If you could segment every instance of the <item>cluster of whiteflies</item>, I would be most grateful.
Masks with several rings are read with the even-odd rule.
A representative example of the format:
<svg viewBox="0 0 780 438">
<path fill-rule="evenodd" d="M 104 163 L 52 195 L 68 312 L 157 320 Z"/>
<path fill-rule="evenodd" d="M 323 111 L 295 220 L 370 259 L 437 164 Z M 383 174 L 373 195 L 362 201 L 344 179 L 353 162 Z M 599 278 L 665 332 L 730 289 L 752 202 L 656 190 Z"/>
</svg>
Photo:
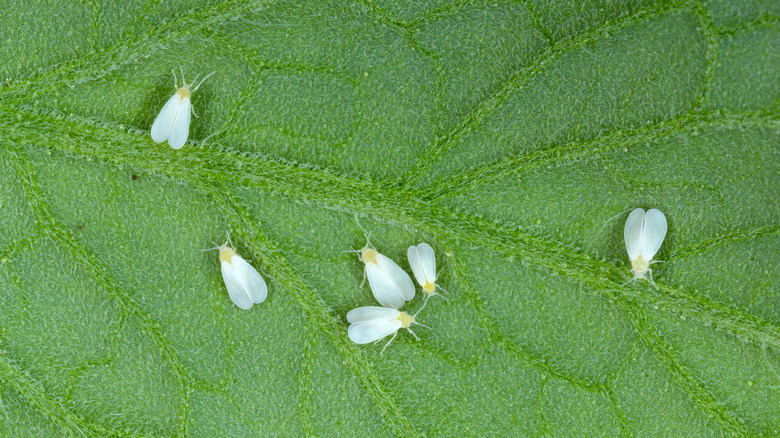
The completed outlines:
<svg viewBox="0 0 780 438">
<path fill-rule="evenodd" d="M 349 338 L 356 343 L 363 344 L 380 340 L 393 333 L 393 337 L 385 346 L 391 343 L 400 328 L 405 328 L 417 338 L 409 327 L 414 324 L 425 326 L 415 321 L 416 315 L 397 310 L 415 297 L 415 288 L 409 275 L 393 261 L 368 244 L 359 251 L 361 260 L 365 263 L 365 274 L 375 298 L 384 307 L 374 306 L 360 307 L 347 313 L 347 319 L 351 324 L 348 331 Z M 242 309 L 249 309 L 255 304 L 261 303 L 267 298 L 267 285 L 256 269 L 235 252 L 228 233 L 227 242 L 207 250 L 218 249 L 223 279 L 230 298 L 235 305 Z M 415 278 L 426 294 L 425 302 L 420 310 L 425 307 L 428 299 L 442 289 L 437 284 L 435 253 L 430 245 L 422 243 L 416 246 L 409 247 L 407 254 Z"/>
<path fill-rule="evenodd" d="M 356 343 L 363 344 L 380 340 L 393 333 L 393 337 L 383 349 L 395 338 L 399 329 L 405 328 L 416 337 L 409 327 L 414 324 L 423 325 L 415 321 L 415 316 L 398 310 L 415 296 L 415 288 L 409 275 L 393 261 L 377 251 L 369 243 L 359 251 L 372 292 L 382 307 L 372 306 L 358 308 L 348 312 L 347 319 L 351 324 L 348 330 L 349 338 Z M 633 281 L 645 278 L 655 287 L 650 266 L 666 235 L 667 223 L 664 214 L 656 209 L 645 210 L 638 208 L 630 213 L 625 225 L 624 236 L 627 253 L 632 264 Z M 223 278 L 231 300 L 240 308 L 247 309 L 266 300 L 268 286 L 259 273 L 230 246 L 229 234 L 227 242 L 214 248 L 219 250 Z M 179 149 L 185 144 L 189 133 L 190 115 L 194 113 L 190 100 L 191 95 L 213 72 L 205 77 L 194 87 L 185 82 L 182 71 L 182 85 L 166 103 L 153 123 L 151 135 L 155 142 L 167 141 L 172 148 Z M 441 288 L 436 284 L 436 263 L 434 251 L 427 243 L 409 247 L 407 252 L 408 260 L 415 278 L 426 294 L 425 302 Z M 177 79 L 173 71 L 175 85 Z"/>
<path fill-rule="evenodd" d="M 406 328 L 415 338 L 419 339 L 410 328 L 414 324 L 425 326 L 416 321 L 416 316 L 425 306 L 429 298 L 442 289 L 437 283 L 436 257 L 432 247 L 425 242 L 407 249 L 408 261 L 415 278 L 425 294 L 423 306 L 414 315 L 398 310 L 415 297 L 416 289 L 409 275 L 400 266 L 367 243 L 358 253 L 365 266 L 364 279 L 368 279 L 372 293 L 381 306 L 369 306 L 352 309 L 346 316 L 349 323 L 348 336 L 355 343 L 364 344 L 381 340 L 392 334 L 391 338 L 382 350 L 381 354 L 393 340 L 401 328 Z M 638 208 L 631 212 L 625 224 L 624 235 L 626 249 L 632 264 L 633 281 L 646 278 L 655 287 L 650 266 L 666 235 L 667 223 L 664 214 L 656 209 L 645 210 Z M 230 298 L 240 308 L 249 309 L 255 304 L 263 302 L 267 295 L 267 284 L 256 270 L 234 250 L 228 234 L 226 243 L 210 249 L 218 249 L 223 278 Z"/>
<path fill-rule="evenodd" d="M 415 324 L 422 325 L 414 319 L 430 298 L 441 287 L 436 284 L 436 262 L 434 250 L 426 242 L 415 246 L 410 246 L 407 252 L 408 260 L 416 280 L 426 294 L 425 302 L 420 310 L 413 315 L 397 310 L 415 297 L 415 288 L 409 276 L 400 266 L 368 244 L 359 251 L 361 260 L 365 265 L 365 274 L 375 298 L 384 307 L 370 306 L 357 308 L 347 313 L 347 319 L 351 324 L 348 330 L 349 337 L 355 343 L 364 344 L 380 340 L 392 334 L 394 335 L 381 351 L 383 352 L 396 336 L 399 329 L 405 328 L 416 338 L 409 326 Z M 624 238 L 627 252 L 632 264 L 633 281 L 640 279 L 646 279 L 655 287 L 650 266 L 664 239 L 667 231 L 667 223 L 664 214 L 656 209 L 645 210 L 638 208 L 630 213 L 624 228 Z"/>
<path fill-rule="evenodd" d="M 425 302 L 415 315 L 410 315 L 406 312 L 397 310 L 415 297 L 416 289 L 409 275 L 401 267 L 388 257 L 380 253 L 369 243 L 359 251 L 360 259 L 365 265 L 364 281 L 367 278 L 374 297 L 382 306 L 367 306 L 354 309 L 347 313 L 347 319 L 350 324 L 348 334 L 351 340 L 359 345 L 377 341 L 394 334 L 382 350 L 381 354 L 394 339 L 399 329 L 406 328 L 415 338 L 419 339 L 409 327 L 415 324 L 425 326 L 416 321 L 416 315 L 427 305 L 427 300 L 442 288 L 436 284 L 436 263 L 435 254 L 431 246 L 425 243 L 409 247 L 407 253 L 409 263 L 416 280 L 426 294 Z"/>
</svg>

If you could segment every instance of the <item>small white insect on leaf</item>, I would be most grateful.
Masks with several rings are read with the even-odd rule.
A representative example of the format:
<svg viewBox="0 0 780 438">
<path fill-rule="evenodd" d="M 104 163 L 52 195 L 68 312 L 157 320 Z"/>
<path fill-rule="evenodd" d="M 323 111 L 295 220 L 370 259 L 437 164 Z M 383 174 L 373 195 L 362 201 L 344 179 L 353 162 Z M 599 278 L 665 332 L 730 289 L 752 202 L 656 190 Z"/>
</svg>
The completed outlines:
<svg viewBox="0 0 780 438">
<path fill-rule="evenodd" d="M 408 260 L 416 280 L 426 294 L 425 300 L 427 301 L 430 297 L 436 294 L 437 289 L 444 291 L 436 282 L 437 277 L 435 253 L 432 247 L 426 243 L 421 243 L 418 245 L 409 247 L 407 252 Z"/>
<path fill-rule="evenodd" d="M 646 212 L 640 207 L 631 212 L 626 222 L 624 230 L 624 238 L 627 252 L 632 264 L 633 281 L 640 279 L 646 279 L 657 289 L 652 277 L 652 270 L 649 266 L 653 263 L 652 259 L 659 249 L 665 237 L 667 230 L 667 222 L 663 213 L 656 209 L 651 209 Z M 649 272 L 649 278 L 644 277 Z"/>
<path fill-rule="evenodd" d="M 221 266 L 222 276 L 231 299 L 235 305 L 242 309 L 249 309 L 255 304 L 263 302 L 267 296 L 267 284 L 254 267 L 241 257 L 235 251 L 229 244 L 231 244 L 229 234 L 226 243 L 211 249 L 218 249 Z"/>
<path fill-rule="evenodd" d="M 368 243 L 360 251 L 360 257 L 365 266 L 365 274 L 369 281 L 370 286 L 376 300 L 383 306 L 395 309 L 399 309 L 408 301 L 413 299 L 415 295 L 415 289 L 412 281 L 409 275 L 393 261 L 389 258 L 378 252 Z"/>
<path fill-rule="evenodd" d="M 381 340 L 391 334 L 394 334 L 381 351 L 380 356 L 394 339 L 399 329 L 405 328 L 418 340 L 417 336 L 409 327 L 414 324 L 423 325 L 415 321 L 415 317 L 405 312 L 390 308 L 374 306 L 367 306 L 354 309 L 347 313 L 347 319 L 351 324 L 348 329 L 348 335 L 351 340 L 358 344 L 365 344 Z"/>
<path fill-rule="evenodd" d="M 169 99 L 160 112 L 153 123 L 151 130 L 151 137 L 157 144 L 168 140 L 169 145 L 174 149 L 181 149 L 186 142 L 189 134 L 190 117 L 194 112 L 190 99 L 192 93 L 196 91 L 205 80 L 216 72 L 213 72 L 202 79 L 194 88 L 190 89 L 190 84 L 185 82 L 184 75 L 182 69 L 182 86 L 178 88 L 175 94 Z M 173 70 L 171 71 L 174 76 L 174 85 L 176 85 L 177 79 Z M 197 80 L 197 76 L 193 81 Z"/>
</svg>

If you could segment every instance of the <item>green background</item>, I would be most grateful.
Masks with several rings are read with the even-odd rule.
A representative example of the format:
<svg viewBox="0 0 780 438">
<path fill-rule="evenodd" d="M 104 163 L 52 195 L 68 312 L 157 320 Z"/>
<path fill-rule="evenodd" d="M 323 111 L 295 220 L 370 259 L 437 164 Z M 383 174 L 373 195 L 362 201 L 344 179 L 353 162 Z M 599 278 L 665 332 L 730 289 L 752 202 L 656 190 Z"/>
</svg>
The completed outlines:
<svg viewBox="0 0 780 438">
<path fill-rule="evenodd" d="M 144 1 L 2 1 L 0 15 L 0 436 L 320 436 L 780 436 L 780 58 L 780 2 L 719 0 L 682 2 L 586 0 L 564 2 L 408 0 L 266 2 Z M 364 244 L 368 232 L 375 247 L 407 269 L 406 248 L 425 240 L 435 248 L 449 301 L 434 296 L 420 316 L 419 342 L 403 330 L 382 357 L 382 344 L 356 346 L 346 337 L 346 311 L 374 303 L 353 250 Z M 623 285 L 631 276 L 621 231 L 629 210 L 656 207 L 668 217 L 669 231 L 653 269 L 658 291 L 645 282 Z M 217 71 L 194 95 L 190 142 L 178 151 L 151 141 L 148 128 L 174 88 L 170 70 L 182 67 L 187 77 Z M 229 228 L 237 250 L 269 280 L 269 300 L 244 312 L 227 298 L 216 252 L 199 251 L 222 241 Z M 414 311 L 423 304 L 420 295 L 403 310 Z"/>
</svg>

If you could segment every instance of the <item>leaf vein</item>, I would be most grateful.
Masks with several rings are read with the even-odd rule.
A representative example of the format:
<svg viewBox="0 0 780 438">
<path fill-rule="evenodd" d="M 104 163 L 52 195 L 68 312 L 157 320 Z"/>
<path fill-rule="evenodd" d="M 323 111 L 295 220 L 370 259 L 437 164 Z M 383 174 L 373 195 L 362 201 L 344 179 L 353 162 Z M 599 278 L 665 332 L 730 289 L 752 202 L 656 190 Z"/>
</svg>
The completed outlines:
<svg viewBox="0 0 780 438">
<path fill-rule="evenodd" d="M 531 79 L 545 70 L 554 62 L 573 49 L 610 36 L 610 34 L 647 19 L 668 13 L 676 13 L 686 10 L 678 7 L 673 3 L 665 4 L 661 3 L 640 11 L 619 20 L 594 29 L 584 34 L 561 40 L 546 49 L 534 63 L 521 69 L 510 76 L 500 89 L 482 101 L 450 131 L 444 135 L 437 138 L 421 157 L 425 157 L 425 161 L 420 161 L 407 178 L 407 186 L 411 187 L 419 183 L 457 142 L 475 127 L 481 124 L 495 111 L 502 106 L 511 95 L 524 87 Z"/>
</svg>

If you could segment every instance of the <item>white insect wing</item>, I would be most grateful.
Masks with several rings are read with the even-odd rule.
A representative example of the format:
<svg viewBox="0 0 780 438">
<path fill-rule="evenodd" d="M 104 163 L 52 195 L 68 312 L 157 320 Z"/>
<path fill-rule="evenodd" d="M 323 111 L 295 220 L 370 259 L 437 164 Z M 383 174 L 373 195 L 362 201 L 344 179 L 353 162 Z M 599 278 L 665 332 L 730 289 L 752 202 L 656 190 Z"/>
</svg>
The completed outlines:
<svg viewBox="0 0 780 438">
<path fill-rule="evenodd" d="M 222 261 L 222 269 L 223 279 L 231 299 L 239 308 L 248 309 L 252 307 L 254 303 L 248 294 L 245 273 L 238 265 L 226 261 Z M 235 262 L 238 257 L 234 255 L 231 260 Z"/>
<path fill-rule="evenodd" d="M 375 298 L 382 306 L 389 307 L 397 309 L 403 306 L 404 300 L 393 279 L 387 271 L 383 271 L 379 266 L 373 263 L 368 263 L 365 268 L 370 287 Z"/>
<path fill-rule="evenodd" d="M 413 273 L 416 280 L 421 286 L 424 286 L 426 281 L 425 273 L 420 258 L 420 254 L 417 246 L 409 246 L 407 253 L 408 260 Z"/>
<path fill-rule="evenodd" d="M 395 309 L 385 307 L 371 306 L 367 306 L 354 309 L 347 313 L 347 318 L 348 322 L 353 323 L 374 320 L 390 320 L 395 319 L 399 316 L 400 312 Z"/>
<path fill-rule="evenodd" d="M 663 213 L 656 209 L 649 209 L 644 216 L 644 223 L 641 240 L 640 253 L 645 260 L 651 260 L 658 251 L 665 237 L 667 230 L 667 222 Z"/>
<path fill-rule="evenodd" d="M 242 258 L 238 256 L 234 256 L 233 263 L 236 264 L 244 265 L 245 283 L 247 286 L 247 294 L 254 303 L 261 303 L 267 298 L 267 285 L 265 281 L 253 266 L 252 266 Z"/>
<path fill-rule="evenodd" d="M 395 309 L 401 308 L 405 302 L 414 298 L 415 293 L 415 289 L 411 279 L 407 273 L 388 257 L 378 253 L 376 257 L 376 264 L 372 263 L 366 263 L 366 272 L 373 294 L 379 303 L 386 307 L 391 307 Z"/>
<path fill-rule="evenodd" d="M 222 262 L 222 271 L 224 280 L 231 300 L 239 307 L 243 309 L 247 309 L 251 308 L 253 304 L 263 302 L 267 296 L 267 286 L 264 280 L 260 275 L 248 262 L 238 255 L 233 255 L 230 262 L 226 261 Z"/>
<path fill-rule="evenodd" d="M 645 210 L 638 208 L 631 212 L 626 222 L 624 230 L 624 238 L 627 252 L 630 260 L 635 260 L 640 255 L 642 247 L 642 238 L 645 216 Z"/>
<path fill-rule="evenodd" d="M 379 340 L 398 331 L 402 325 L 400 320 L 389 320 L 381 319 L 377 320 L 364 321 L 351 324 L 348 330 L 348 335 L 351 340 L 358 344 L 364 344 Z"/>
<path fill-rule="evenodd" d="M 190 98 L 186 97 L 181 99 L 177 113 L 173 122 L 168 140 L 170 146 L 174 149 L 181 149 L 186 142 L 188 137 L 191 114 L 191 103 Z"/>
<path fill-rule="evenodd" d="M 420 256 L 420 260 L 421 264 L 426 280 L 430 283 L 435 283 L 436 277 L 436 265 L 435 254 L 432 247 L 426 243 L 422 243 L 417 246 Z"/>
<path fill-rule="evenodd" d="M 153 123 L 151 131 L 152 140 L 158 143 L 163 142 L 168 139 L 171 133 L 173 125 L 180 108 L 181 101 L 181 97 L 177 92 L 169 99 L 160 112 Z"/>
</svg>

